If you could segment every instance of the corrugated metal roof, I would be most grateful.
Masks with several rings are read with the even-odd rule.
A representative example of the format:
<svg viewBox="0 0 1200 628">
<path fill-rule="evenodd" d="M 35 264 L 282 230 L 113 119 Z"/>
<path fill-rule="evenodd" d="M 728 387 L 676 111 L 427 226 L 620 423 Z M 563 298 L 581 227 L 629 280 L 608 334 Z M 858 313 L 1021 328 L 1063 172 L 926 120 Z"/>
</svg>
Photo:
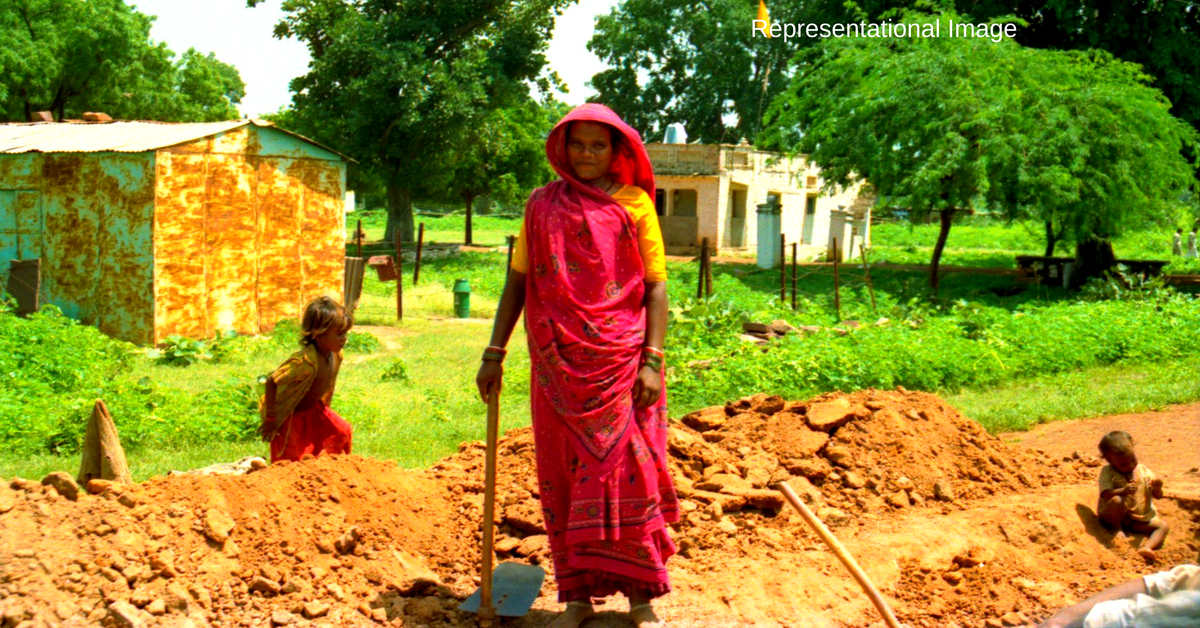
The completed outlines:
<svg viewBox="0 0 1200 628">
<path fill-rule="evenodd" d="M 211 123 L 173 123 L 142 121 L 84 122 L 49 122 L 0 124 L 0 154 L 72 152 L 116 152 L 135 153 L 160 149 L 197 140 L 252 124 L 259 127 L 271 127 L 348 159 L 345 155 L 304 137 L 277 127 L 266 121 L 253 119 Z"/>
</svg>

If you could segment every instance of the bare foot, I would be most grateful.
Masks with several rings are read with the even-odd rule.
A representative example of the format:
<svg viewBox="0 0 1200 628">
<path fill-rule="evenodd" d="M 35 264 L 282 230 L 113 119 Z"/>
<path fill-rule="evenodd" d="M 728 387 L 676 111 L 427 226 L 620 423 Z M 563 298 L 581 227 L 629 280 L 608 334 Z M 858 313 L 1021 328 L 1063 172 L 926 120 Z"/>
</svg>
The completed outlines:
<svg viewBox="0 0 1200 628">
<path fill-rule="evenodd" d="M 637 628 L 665 628 L 665 622 L 657 616 L 650 602 L 641 602 L 643 603 L 632 604 L 629 613 L 631 619 Z"/>
<path fill-rule="evenodd" d="M 580 602 L 573 602 L 568 604 L 565 610 L 548 624 L 545 628 L 579 628 L 581 624 L 595 614 L 593 607 L 589 604 Z"/>
<path fill-rule="evenodd" d="M 1136 551 L 1145 561 L 1148 564 L 1154 564 L 1156 561 L 1156 553 L 1154 550 L 1147 548 L 1141 548 Z"/>
</svg>

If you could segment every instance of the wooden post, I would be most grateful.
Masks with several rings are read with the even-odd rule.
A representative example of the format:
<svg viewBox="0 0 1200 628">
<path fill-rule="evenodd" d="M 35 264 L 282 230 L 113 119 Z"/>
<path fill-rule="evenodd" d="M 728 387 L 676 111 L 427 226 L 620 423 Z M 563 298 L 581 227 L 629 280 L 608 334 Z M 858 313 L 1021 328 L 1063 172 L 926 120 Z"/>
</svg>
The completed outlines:
<svg viewBox="0 0 1200 628">
<path fill-rule="evenodd" d="M 707 240 L 705 240 L 704 263 L 704 274 L 706 290 L 706 296 L 712 296 L 713 292 L 712 258 L 712 252 L 707 245 Z"/>
<path fill-rule="evenodd" d="M 840 258 L 837 238 L 833 238 L 834 248 L 833 264 L 834 284 L 834 292 L 836 313 L 838 322 L 842 320 L 840 304 L 840 287 L 839 264 Z"/>
<path fill-rule="evenodd" d="M 355 235 L 357 244 L 357 253 L 356 257 L 362 258 L 363 231 L 362 230 L 362 220 L 358 218 L 357 223 L 357 230 Z"/>
<path fill-rule="evenodd" d="M 127 484 L 132 482 L 125 456 L 115 424 L 103 400 L 97 400 L 94 405 L 92 414 L 86 428 L 80 470 L 77 481 L 85 490 L 89 479 L 104 479 Z"/>
<path fill-rule="evenodd" d="M 699 261 L 696 296 L 696 299 L 699 300 L 705 296 L 706 256 L 707 258 L 707 238 L 702 238 L 702 249 L 699 256 L 698 263 Z"/>
<path fill-rule="evenodd" d="M 872 310 L 877 311 L 875 295 L 874 296 L 873 287 L 869 272 L 869 260 L 868 255 L 869 247 L 864 246 L 860 246 L 861 253 L 864 264 L 864 272 L 865 280 L 868 290 L 871 302 Z"/>
<path fill-rule="evenodd" d="M 786 235 L 781 233 L 780 238 L 780 296 L 781 306 L 786 304 L 786 288 L 787 284 L 786 259 Z"/>
<path fill-rule="evenodd" d="M 423 222 L 419 224 L 417 245 L 414 272 L 414 287 L 419 283 L 419 274 L 421 262 L 423 246 L 424 225 Z"/>
<path fill-rule="evenodd" d="M 403 281 L 402 264 L 402 239 L 401 229 L 397 228 L 394 230 L 395 244 L 395 256 L 393 261 L 395 266 L 397 286 L 396 304 L 397 312 L 397 320 L 402 322 L 403 316 L 403 295 L 402 285 Z"/>
<path fill-rule="evenodd" d="M 508 247 L 507 263 L 505 268 L 507 277 L 508 270 L 512 268 L 512 261 L 515 244 L 517 237 L 510 235 L 505 238 L 506 239 Z"/>
<path fill-rule="evenodd" d="M 797 275 L 798 253 L 798 242 L 792 242 L 792 265 L 791 282 L 792 304 L 793 311 L 797 310 Z"/>
</svg>

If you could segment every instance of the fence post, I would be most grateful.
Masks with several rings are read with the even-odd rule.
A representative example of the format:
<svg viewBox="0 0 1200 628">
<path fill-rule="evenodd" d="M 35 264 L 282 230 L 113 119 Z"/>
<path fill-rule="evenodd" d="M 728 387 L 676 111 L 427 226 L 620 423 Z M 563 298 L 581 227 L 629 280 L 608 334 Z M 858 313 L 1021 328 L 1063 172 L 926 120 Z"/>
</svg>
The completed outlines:
<svg viewBox="0 0 1200 628">
<path fill-rule="evenodd" d="M 396 303 L 397 313 L 397 320 L 402 322 L 403 316 L 403 294 L 402 285 L 403 281 L 402 264 L 402 230 L 398 227 L 394 229 L 395 245 L 395 256 L 394 261 L 396 273 L 397 289 Z"/>
<path fill-rule="evenodd" d="M 836 315 L 839 322 L 841 322 L 842 318 L 840 304 L 840 277 L 839 275 L 840 257 L 837 238 L 834 238 L 833 241 L 835 253 L 833 257 L 834 291 Z"/>
<path fill-rule="evenodd" d="M 357 257 L 362 259 L 362 247 L 363 239 L 362 222 L 361 218 L 357 220 L 357 230 L 355 235 L 357 244 Z"/>
<path fill-rule="evenodd" d="M 780 296 L 781 306 L 785 305 L 787 300 L 786 293 L 787 279 L 786 256 L 786 234 L 780 233 Z"/>
<path fill-rule="evenodd" d="M 704 276 L 706 296 L 712 296 L 713 292 L 712 257 L 712 253 L 707 244 L 707 239 L 705 239 L 704 256 Z"/>
<path fill-rule="evenodd" d="M 705 285 L 707 254 L 707 238 L 702 238 L 702 248 L 698 260 L 699 263 L 697 279 L 696 299 L 699 300 L 705 296 Z"/>
<path fill-rule="evenodd" d="M 791 279 L 792 305 L 793 311 L 797 311 L 797 276 L 798 254 L 798 242 L 792 242 L 792 270 Z"/>
<path fill-rule="evenodd" d="M 419 274 L 421 263 L 423 245 L 424 225 L 423 222 L 419 224 L 414 273 L 414 287 L 419 283 Z"/>
</svg>

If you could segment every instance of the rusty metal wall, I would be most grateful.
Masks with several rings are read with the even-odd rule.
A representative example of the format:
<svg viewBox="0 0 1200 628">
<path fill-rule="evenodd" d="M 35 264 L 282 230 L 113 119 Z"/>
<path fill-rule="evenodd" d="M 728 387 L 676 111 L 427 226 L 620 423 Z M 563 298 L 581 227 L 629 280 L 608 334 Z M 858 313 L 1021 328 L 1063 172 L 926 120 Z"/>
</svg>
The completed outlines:
<svg viewBox="0 0 1200 628">
<path fill-rule="evenodd" d="M 44 301 L 60 307 L 67 314 L 86 324 L 95 324 L 108 335 L 135 342 L 149 342 L 153 337 L 153 294 L 152 223 L 154 208 L 154 159 L 152 154 L 100 153 L 17 154 L 0 156 L 0 190 L 13 192 L 15 212 L 0 210 L 0 233 L 14 235 L 20 251 L 10 251 L 24 258 L 42 257 Z M 0 260 L 0 266 L 7 266 L 7 260 Z"/>
<path fill-rule="evenodd" d="M 155 235 L 156 317 L 155 341 L 173 334 L 205 338 L 227 329 L 245 333 L 269 332 L 280 319 L 299 317 L 304 303 L 319 295 L 340 293 L 344 252 L 343 197 L 345 186 L 345 164 L 340 157 L 274 129 L 247 127 L 158 152 L 157 158 L 158 181 Z"/>
</svg>

